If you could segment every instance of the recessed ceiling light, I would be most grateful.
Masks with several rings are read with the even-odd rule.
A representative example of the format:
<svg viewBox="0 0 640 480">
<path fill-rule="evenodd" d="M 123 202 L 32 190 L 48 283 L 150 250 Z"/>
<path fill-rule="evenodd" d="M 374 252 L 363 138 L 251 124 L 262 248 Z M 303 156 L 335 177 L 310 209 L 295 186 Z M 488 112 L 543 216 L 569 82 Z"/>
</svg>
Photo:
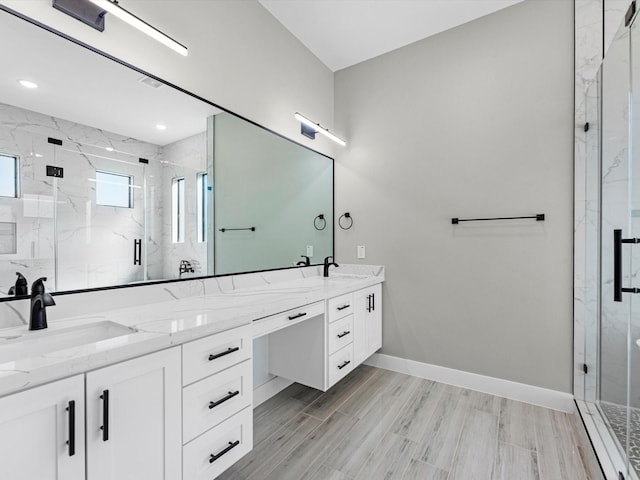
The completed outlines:
<svg viewBox="0 0 640 480">
<path fill-rule="evenodd" d="M 158 124 L 157 123 L 156 128 L 159 130 L 163 131 L 167 129 L 167 126 L 163 124 Z"/>
<path fill-rule="evenodd" d="M 105 147 L 105 151 L 106 150 L 110 152 L 113 152 L 114 150 L 114 148 L 110 147 Z"/>
<path fill-rule="evenodd" d="M 22 79 L 17 81 L 24 87 L 30 89 L 34 89 L 38 88 L 38 85 L 31 81 Z"/>
</svg>

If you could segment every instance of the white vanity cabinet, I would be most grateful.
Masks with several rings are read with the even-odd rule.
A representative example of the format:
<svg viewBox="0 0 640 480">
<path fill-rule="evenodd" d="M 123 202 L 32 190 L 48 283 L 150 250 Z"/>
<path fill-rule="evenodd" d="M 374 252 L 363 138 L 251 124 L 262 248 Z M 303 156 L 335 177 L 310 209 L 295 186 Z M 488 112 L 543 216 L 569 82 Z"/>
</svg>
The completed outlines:
<svg viewBox="0 0 640 480">
<path fill-rule="evenodd" d="M 84 375 L 77 376 L 58 381 L 22 392 L 0 398 L 0 479 L 13 480 L 81 480 L 85 478 L 84 431 Z"/>
<path fill-rule="evenodd" d="M 179 479 L 181 474 L 181 368 L 180 347 L 175 347 L 86 373 L 86 410 L 87 480 L 128 480 Z"/>
<path fill-rule="evenodd" d="M 183 386 L 182 390 L 183 406 L 183 480 L 212 480 L 251 450 L 253 446 L 253 398 L 252 331 L 249 325 L 191 342 L 183 345 Z"/>
<path fill-rule="evenodd" d="M 375 352 L 382 347 L 382 292 L 381 283 L 354 293 L 354 328 L 355 332 L 354 343 L 355 348 L 354 357 L 355 364 L 360 364 Z"/>
<path fill-rule="evenodd" d="M 269 334 L 268 352 L 269 370 L 272 374 L 324 391 L 329 389 L 380 348 L 382 343 L 381 284 L 376 285 L 332 298 L 303 308 L 313 313 L 298 318 L 294 310 L 254 323 L 254 337 Z M 271 324 L 275 325 L 279 317 L 295 319 L 296 323 L 288 325 L 277 324 L 277 331 L 266 327 Z"/>
</svg>

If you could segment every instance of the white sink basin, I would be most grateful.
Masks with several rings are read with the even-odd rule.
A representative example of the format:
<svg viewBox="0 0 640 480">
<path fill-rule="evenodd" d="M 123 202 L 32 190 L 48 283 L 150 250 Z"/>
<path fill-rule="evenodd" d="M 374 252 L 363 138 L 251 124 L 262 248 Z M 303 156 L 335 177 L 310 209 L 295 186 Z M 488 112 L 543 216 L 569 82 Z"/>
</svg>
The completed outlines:
<svg viewBox="0 0 640 480">
<path fill-rule="evenodd" d="M 48 329 L 25 333 L 17 339 L 0 340 L 0 364 L 25 358 L 37 356 L 57 351 L 81 346 L 135 333 L 137 330 L 109 321 L 102 321 L 73 327 L 54 329 Z"/>
</svg>

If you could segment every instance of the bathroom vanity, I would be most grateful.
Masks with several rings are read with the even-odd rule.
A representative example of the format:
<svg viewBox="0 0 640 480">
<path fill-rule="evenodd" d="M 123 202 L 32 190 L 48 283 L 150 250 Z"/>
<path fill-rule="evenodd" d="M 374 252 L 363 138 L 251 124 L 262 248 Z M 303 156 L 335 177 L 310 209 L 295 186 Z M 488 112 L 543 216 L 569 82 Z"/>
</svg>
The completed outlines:
<svg viewBox="0 0 640 480">
<path fill-rule="evenodd" d="M 332 270 L 330 278 L 321 277 L 321 266 L 201 280 L 200 292 L 172 300 L 53 321 L 47 331 L 27 332 L 26 326 L 0 330 L 0 449 L 4 456 L 0 466 L 0 478 L 23 479 L 169 479 L 208 480 L 217 476 L 253 448 L 253 375 L 252 348 L 254 338 L 269 338 L 269 372 L 326 391 L 381 346 L 381 285 L 384 280 L 384 267 L 347 266 Z M 82 302 L 81 295 L 72 300 Z"/>
</svg>

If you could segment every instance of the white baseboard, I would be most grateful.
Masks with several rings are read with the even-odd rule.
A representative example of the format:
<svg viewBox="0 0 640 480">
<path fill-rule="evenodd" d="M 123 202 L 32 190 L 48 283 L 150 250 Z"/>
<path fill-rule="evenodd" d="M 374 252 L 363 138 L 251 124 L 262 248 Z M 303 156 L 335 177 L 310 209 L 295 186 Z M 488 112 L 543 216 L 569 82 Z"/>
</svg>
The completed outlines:
<svg viewBox="0 0 640 480">
<path fill-rule="evenodd" d="M 572 394 L 567 393 L 482 375 L 401 358 L 383 354 L 374 354 L 364 363 L 372 366 L 452 385 L 482 392 L 573 414 L 575 408 Z"/>
<path fill-rule="evenodd" d="M 261 385 L 253 390 L 253 407 L 256 407 L 292 384 L 295 382 L 280 377 L 274 377 L 262 385 Z"/>
</svg>

